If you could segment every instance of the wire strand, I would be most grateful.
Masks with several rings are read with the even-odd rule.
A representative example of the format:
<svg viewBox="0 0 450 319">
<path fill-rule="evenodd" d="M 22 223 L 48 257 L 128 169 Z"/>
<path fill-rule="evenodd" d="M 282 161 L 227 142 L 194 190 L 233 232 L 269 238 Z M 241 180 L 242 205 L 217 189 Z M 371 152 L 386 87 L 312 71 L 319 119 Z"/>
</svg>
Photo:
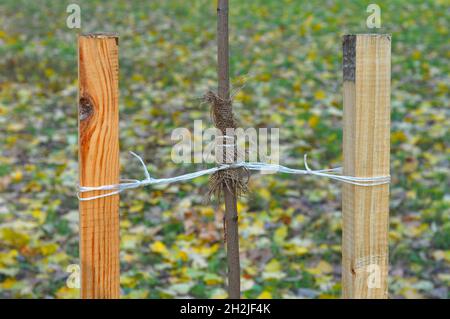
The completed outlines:
<svg viewBox="0 0 450 319">
<path fill-rule="evenodd" d="M 342 175 L 342 167 L 329 169 L 315 170 L 310 169 L 307 160 L 307 154 L 304 155 L 304 163 L 305 169 L 296 169 L 287 167 L 282 165 L 258 162 L 244 162 L 229 164 L 222 164 L 215 167 L 173 177 L 159 179 L 151 177 L 143 159 L 134 152 L 130 152 L 133 156 L 137 158 L 143 168 L 145 179 L 141 180 L 131 179 L 121 179 L 119 184 L 115 184 L 98 186 L 79 186 L 77 196 L 80 201 L 88 201 L 111 196 L 118 194 L 128 189 L 132 189 L 142 187 L 149 185 L 164 184 L 169 184 L 184 181 L 191 180 L 204 175 L 208 175 L 221 170 L 232 169 L 242 167 L 255 171 L 272 171 L 289 174 L 300 175 L 309 175 L 323 177 L 342 182 L 358 186 L 376 186 L 390 183 L 390 176 L 358 177 Z M 80 197 L 82 193 L 92 192 L 95 191 L 110 191 L 112 192 L 88 197 Z"/>
</svg>

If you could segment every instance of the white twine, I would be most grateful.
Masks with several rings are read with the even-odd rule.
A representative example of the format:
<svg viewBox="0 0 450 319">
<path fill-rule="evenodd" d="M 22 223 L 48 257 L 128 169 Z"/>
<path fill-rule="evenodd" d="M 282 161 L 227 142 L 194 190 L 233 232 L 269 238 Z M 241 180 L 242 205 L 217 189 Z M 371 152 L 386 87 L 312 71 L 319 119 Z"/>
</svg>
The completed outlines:
<svg viewBox="0 0 450 319">
<path fill-rule="evenodd" d="M 116 184 L 99 186 L 79 186 L 79 191 L 77 194 L 79 201 L 88 201 L 106 197 L 121 193 L 125 190 L 141 187 L 148 185 L 167 184 L 194 179 L 201 176 L 211 174 L 221 170 L 244 167 L 249 170 L 262 171 L 277 171 L 283 173 L 299 175 L 311 175 L 328 178 L 353 185 L 362 186 L 376 186 L 390 183 L 390 176 L 360 177 L 348 176 L 342 175 L 342 167 L 337 168 L 318 170 L 311 170 L 307 163 L 307 154 L 304 155 L 304 161 L 305 169 L 295 169 L 277 164 L 273 164 L 258 162 L 244 162 L 229 164 L 222 164 L 212 168 L 168 178 L 162 178 L 158 179 L 151 176 L 142 158 L 133 152 L 129 152 L 138 159 L 142 166 L 146 177 L 144 180 L 126 179 L 122 179 L 120 183 Z M 111 192 L 95 196 L 87 197 L 80 197 L 80 193 L 92 192 L 93 191 L 111 191 Z"/>
</svg>

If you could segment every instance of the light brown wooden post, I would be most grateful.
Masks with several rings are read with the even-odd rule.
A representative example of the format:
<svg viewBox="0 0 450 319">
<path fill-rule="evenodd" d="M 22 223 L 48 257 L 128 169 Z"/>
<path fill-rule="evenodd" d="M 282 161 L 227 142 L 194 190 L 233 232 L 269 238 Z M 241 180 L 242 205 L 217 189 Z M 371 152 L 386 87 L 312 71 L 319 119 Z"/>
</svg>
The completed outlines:
<svg viewBox="0 0 450 319">
<path fill-rule="evenodd" d="M 97 34 L 79 36 L 78 42 L 79 48 L 79 172 L 80 186 L 98 186 L 108 184 L 115 184 L 119 182 L 119 148 L 118 79 L 118 37 L 114 35 Z M 81 298 L 119 298 L 119 195 L 87 201 L 80 201 L 80 249 L 81 271 Z M 102 194 L 99 190 L 95 192 L 83 193 L 80 195 L 86 197 Z"/>
<path fill-rule="evenodd" d="M 344 131 L 343 135 L 344 167 L 344 174 L 358 177 L 389 176 L 390 140 L 390 104 L 391 40 L 389 35 L 374 34 L 344 35 L 343 48 L 344 65 L 343 69 L 344 85 Z M 344 298 L 387 298 L 388 254 L 389 204 L 389 185 L 369 186 L 358 186 L 343 184 L 343 198 L 342 289 Z"/>
</svg>

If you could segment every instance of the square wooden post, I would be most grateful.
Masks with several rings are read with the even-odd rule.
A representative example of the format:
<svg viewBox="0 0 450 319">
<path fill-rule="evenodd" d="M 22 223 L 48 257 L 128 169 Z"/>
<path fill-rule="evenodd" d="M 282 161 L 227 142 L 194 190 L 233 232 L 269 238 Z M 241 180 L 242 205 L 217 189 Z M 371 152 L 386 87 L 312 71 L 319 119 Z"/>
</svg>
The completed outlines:
<svg viewBox="0 0 450 319">
<path fill-rule="evenodd" d="M 390 105 L 391 39 L 389 35 L 375 34 L 344 35 L 343 46 L 344 108 L 344 131 L 343 135 L 344 175 L 360 177 L 368 177 L 389 175 L 390 150 Z M 388 272 L 389 189 L 389 184 L 374 186 L 359 186 L 344 184 L 343 195 L 342 288 L 344 298 L 388 298 L 387 280 Z"/>
<path fill-rule="evenodd" d="M 111 184 L 117 184 L 119 180 L 119 145 L 118 76 L 118 37 L 114 35 L 97 34 L 79 36 L 78 42 L 79 50 L 79 181 L 81 186 L 97 186 Z M 115 195 L 88 201 L 80 201 L 80 249 L 81 271 L 81 298 L 119 298 L 119 196 Z M 81 197 L 95 196 L 104 193 L 100 191 L 81 193 Z"/>
</svg>

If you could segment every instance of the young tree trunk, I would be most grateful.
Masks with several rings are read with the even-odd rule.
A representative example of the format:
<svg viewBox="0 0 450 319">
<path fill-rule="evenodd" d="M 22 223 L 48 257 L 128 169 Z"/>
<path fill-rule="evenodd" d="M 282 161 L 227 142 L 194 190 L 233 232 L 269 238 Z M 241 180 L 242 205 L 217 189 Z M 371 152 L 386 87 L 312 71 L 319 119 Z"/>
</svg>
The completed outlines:
<svg viewBox="0 0 450 319">
<path fill-rule="evenodd" d="M 229 190 L 226 186 L 224 189 L 225 209 L 225 216 L 227 252 L 228 278 L 228 294 L 231 299 L 240 299 L 240 272 L 239 249 L 238 221 L 236 189 Z M 223 99 L 228 100 L 230 96 L 229 69 L 229 50 L 228 27 L 228 0 L 218 0 L 217 13 L 218 20 L 217 27 L 218 61 L 218 96 Z"/>
</svg>

